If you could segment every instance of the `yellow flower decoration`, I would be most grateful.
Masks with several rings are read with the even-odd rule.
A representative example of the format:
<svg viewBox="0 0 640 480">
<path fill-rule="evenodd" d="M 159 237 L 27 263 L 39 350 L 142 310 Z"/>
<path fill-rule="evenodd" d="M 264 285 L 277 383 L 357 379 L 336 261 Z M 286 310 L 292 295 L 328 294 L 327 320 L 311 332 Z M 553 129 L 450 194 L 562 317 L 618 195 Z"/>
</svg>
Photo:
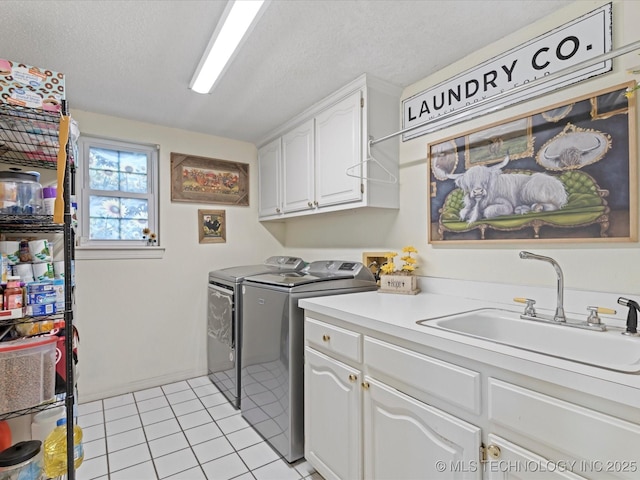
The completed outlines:
<svg viewBox="0 0 640 480">
<path fill-rule="evenodd" d="M 383 274 L 392 274 L 395 270 L 395 264 L 392 262 L 388 262 L 383 265 L 382 265 L 380 269 Z"/>
<path fill-rule="evenodd" d="M 384 255 L 387 260 L 385 264 L 380 267 L 380 274 L 391 274 L 403 272 L 406 274 L 410 274 L 414 272 L 417 267 L 417 261 L 414 257 L 410 256 L 418 251 L 412 246 L 407 246 L 402 248 L 402 252 L 407 255 L 404 255 L 399 258 L 403 263 L 398 271 L 395 263 L 392 261 L 399 254 L 395 252 L 389 252 Z"/>
</svg>

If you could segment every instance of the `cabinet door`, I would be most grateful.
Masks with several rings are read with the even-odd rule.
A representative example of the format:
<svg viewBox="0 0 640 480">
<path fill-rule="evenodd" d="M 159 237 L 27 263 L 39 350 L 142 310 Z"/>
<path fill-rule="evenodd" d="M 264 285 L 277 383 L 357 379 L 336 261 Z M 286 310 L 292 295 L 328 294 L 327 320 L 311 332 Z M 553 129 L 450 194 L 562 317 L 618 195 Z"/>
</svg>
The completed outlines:
<svg viewBox="0 0 640 480">
<path fill-rule="evenodd" d="M 412 398 L 367 376 L 365 380 L 364 407 L 364 478 L 381 480 L 446 479 L 480 479 L 482 475 L 482 467 L 480 463 L 481 430 L 477 427 Z"/>
<path fill-rule="evenodd" d="M 279 214 L 281 210 L 280 203 L 280 187 L 281 139 L 278 139 L 266 145 L 259 150 L 258 155 L 259 187 L 259 217 L 271 216 Z"/>
<path fill-rule="evenodd" d="M 486 473 L 485 478 L 489 480 L 539 480 L 543 478 L 551 480 L 584 480 L 584 477 L 574 474 L 572 470 L 580 471 L 586 462 L 582 462 L 570 460 L 559 463 L 551 462 L 540 456 L 515 444 L 511 443 L 496 435 L 490 434 L 488 438 L 489 443 L 488 450 L 493 452 L 495 458 L 489 460 L 483 467 Z"/>
<path fill-rule="evenodd" d="M 307 347 L 305 347 L 305 457 L 326 480 L 357 480 L 362 478 L 361 467 L 362 463 L 361 438 L 361 375 L 359 371 Z"/>
<path fill-rule="evenodd" d="M 302 210 L 308 210 L 314 207 L 314 182 L 313 177 L 314 153 L 313 130 L 315 121 L 311 120 L 282 136 L 283 160 L 283 209 L 284 213 Z"/>
<path fill-rule="evenodd" d="M 362 200 L 361 179 L 346 175 L 346 169 L 362 161 L 362 109 L 361 104 L 362 92 L 358 91 L 316 116 L 315 138 L 316 144 L 315 182 L 316 188 L 316 199 L 320 207 L 337 204 L 358 201 Z"/>
</svg>

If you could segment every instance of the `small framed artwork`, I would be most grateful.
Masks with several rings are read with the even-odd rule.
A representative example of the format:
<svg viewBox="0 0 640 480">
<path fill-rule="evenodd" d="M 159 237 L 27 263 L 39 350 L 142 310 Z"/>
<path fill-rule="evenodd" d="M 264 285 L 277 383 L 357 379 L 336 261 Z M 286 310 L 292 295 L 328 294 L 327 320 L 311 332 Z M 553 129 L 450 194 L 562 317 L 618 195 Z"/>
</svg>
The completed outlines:
<svg viewBox="0 0 640 480">
<path fill-rule="evenodd" d="M 199 243 L 226 243 L 226 219 L 224 210 L 206 210 L 198 209 Z"/>
<path fill-rule="evenodd" d="M 534 154 L 534 141 L 532 133 L 532 122 L 531 117 L 525 117 L 468 134 L 465 138 L 465 168 L 468 169 L 475 165 L 489 165 L 499 162 L 508 154 L 512 160 L 529 157 Z M 448 141 L 454 144 L 456 142 Z"/>
<path fill-rule="evenodd" d="M 249 206 L 249 164 L 189 155 L 171 152 L 171 201 L 178 202 L 208 203 L 244 206 Z"/>
</svg>

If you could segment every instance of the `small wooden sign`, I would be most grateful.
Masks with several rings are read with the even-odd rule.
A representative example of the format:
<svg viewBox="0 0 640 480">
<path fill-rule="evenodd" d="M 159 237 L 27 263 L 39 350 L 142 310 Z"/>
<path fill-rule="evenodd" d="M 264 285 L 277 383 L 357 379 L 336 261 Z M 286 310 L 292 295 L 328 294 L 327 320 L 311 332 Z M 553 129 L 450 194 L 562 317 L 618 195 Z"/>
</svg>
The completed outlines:
<svg viewBox="0 0 640 480">
<path fill-rule="evenodd" d="M 416 277 L 413 275 L 381 275 L 380 280 L 380 289 L 377 291 L 384 293 L 394 293 L 415 295 L 420 291 L 417 287 Z"/>
</svg>

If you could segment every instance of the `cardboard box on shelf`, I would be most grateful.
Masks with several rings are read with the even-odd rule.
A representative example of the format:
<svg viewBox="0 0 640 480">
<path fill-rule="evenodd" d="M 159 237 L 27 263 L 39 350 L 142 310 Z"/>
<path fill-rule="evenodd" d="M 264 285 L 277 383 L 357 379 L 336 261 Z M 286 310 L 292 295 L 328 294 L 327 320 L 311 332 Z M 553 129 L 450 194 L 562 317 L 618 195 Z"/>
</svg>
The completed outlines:
<svg viewBox="0 0 640 480">
<path fill-rule="evenodd" d="M 61 104 L 65 97 L 65 77 L 62 73 L 4 59 L 0 59 L 0 102 L 23 107 L 36 108 L 52 112 L 60 112 Z"/>
</svg>

